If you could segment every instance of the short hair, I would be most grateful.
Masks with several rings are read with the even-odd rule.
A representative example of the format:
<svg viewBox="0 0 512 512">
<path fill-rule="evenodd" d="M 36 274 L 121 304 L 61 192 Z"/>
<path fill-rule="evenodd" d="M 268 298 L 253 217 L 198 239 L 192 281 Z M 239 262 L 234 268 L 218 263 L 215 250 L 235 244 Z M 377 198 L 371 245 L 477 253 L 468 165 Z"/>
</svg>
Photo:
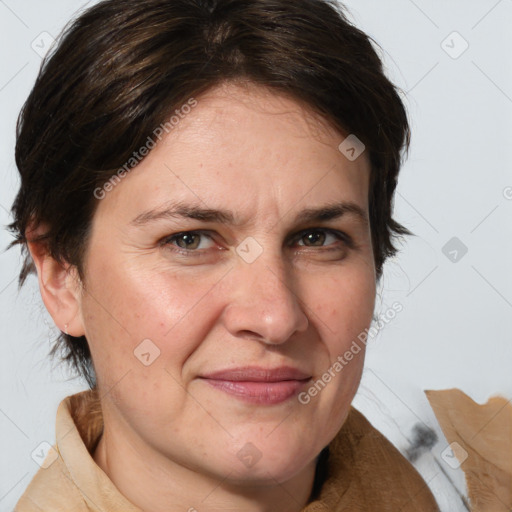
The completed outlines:
<svg viewBox="0 0 512 512">
<path fill-rule="evenodd" d="M 254 83 L 294 99 L 319 114 L 343 134 L 355 134 L 365 145 L 371 168 L 368 196 L 371 233 L 377 280 L 381 277 L 384 261 L 397 252 L 392 238 L 413 234 L 392 218 L 394 192 L 403 157 L 409 146 L 410 132 L 406 111 L 397 89 L 384 74 L 382 63 L 372 43 L 377 44 L 348 20 L 343 7 L 333 0 L 105 0 L 87 9 L 65 29 L 58 44 L 44 60 L 34 86 L 19 115 L 17 127 L 16 162 L 21 178 L 21 184 L 12 208 L 13 220 L 9 227 L 15 238 L 11 245 L 21 244 L 24 261 L 19 278 L 19 287 L 35 268 L 27 248 L 27 227 L 45 225 L 48 230 L 36 240 L 44 243 L 49 254 L 57 260 L 75 266 L 83 279 L 83 262 L 92 220 L 98 201 L 96 190 L 110 180 L 131 157 L 134 151 L 147 143 L 148 137 L 186 102 L 225 82 Z M 61 333 L 53 346 L 52 355 L 58 353 L 94 387 L 95 376 L 87 340 Z"/>
</svg>

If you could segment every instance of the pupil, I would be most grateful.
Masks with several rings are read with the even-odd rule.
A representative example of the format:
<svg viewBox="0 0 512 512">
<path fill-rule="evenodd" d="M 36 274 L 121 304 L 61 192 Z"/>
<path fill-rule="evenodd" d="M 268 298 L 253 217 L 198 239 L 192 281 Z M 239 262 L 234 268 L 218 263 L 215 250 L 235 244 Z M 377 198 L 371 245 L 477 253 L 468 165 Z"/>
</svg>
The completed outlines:
<svg viewBox="0 0 512 512">
<path fill-rule="evenodd" d="M 183 241 L 183 245 L 188 246 L 186 247 L 193 245 L 194 243 L 194 239 L 196 236 L 197 235 L 186 234 L 181 236 L 181 240 Z"/>
<path fill-rule="evenodd" d="M 323 237 L 325 237 L 325 234 L 323 233 L 318 232 L 314 232 L 309 234 L 306 236 L 308 242 L 314 243 L 319 241 L 323 241 Z"/>
</svg>

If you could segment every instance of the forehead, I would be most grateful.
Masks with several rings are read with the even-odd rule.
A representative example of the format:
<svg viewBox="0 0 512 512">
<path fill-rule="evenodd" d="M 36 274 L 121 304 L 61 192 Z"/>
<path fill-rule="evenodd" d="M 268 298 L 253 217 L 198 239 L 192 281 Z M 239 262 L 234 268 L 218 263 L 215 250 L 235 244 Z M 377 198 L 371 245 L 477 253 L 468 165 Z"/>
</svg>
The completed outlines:
<svg viewBox="0 0 512 512">
<path fill-rule="evenodd" d="M 225 130 L 233 129 L 256 130 L 262 127 L 275 129 L 265 130 L 257 135 L 262 136 L 266 133 L 273 138 L 277 127 L 283 128 L 282 137 L 302 139 L 316 139 L 316 143 L 331 145 L 333 138 L 341 140 L 347 136 L 334 127 L 332 123 L 324 117 L 315 112 L 313 108 L 304 102 L 282 92 L 249 82 L 240 83 L 224 82 L 208 90 L 197 98 L 197 105 L 192 112 L 179 122 L 174 130 L 174 141 L 179 140 L 180 132 L 193 130 L 202 133 L 203 137 L 208 138 L 207 130 L 219 128 Z"/>
<path fill-rule="evenodd" d="M 187 111 L 141 163 L 128 173 L 127 177 L 100 204 L 101 208 L 121 203 L 132 211 L 138 210 L 140 214 L 169 200 L 190 201 L 212 209 L 221 209 L 222 205 L 228 204 L 243 217 L 243 211 L 250 218 L 256 210 L 272 211 L 281 216 L 285 210 L 328 202 L 347 200 L 358 202 L 362 210 L 366 208 L 369 182 L 369 163 L 365 153 L 353 161 L 346 158 L 337 147 L 347 137 L 306 106 L 288 97 L 258 86 L 236 86 L 232 84 L 224 84 L 196 98 L 197 106 Z"/>
</svg>

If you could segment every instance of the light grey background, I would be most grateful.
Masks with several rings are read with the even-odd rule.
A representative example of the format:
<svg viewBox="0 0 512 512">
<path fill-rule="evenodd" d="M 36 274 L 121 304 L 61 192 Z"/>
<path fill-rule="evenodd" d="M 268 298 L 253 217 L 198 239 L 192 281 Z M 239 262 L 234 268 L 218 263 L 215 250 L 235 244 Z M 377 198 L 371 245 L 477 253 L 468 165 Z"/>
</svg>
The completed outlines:
<svg viewBox="0 0 512 512">
<path fill-rule="evenodd" d="M 412 439 L 412 428 L 417 422 L 429 425 L 440 436 L 437 445 L 415 463 L 435 494 L 443 511 L 465 510 L 450 479 L 463 494 L 465 490 L 462 470 L 449 467 L 440 454 L 447 445 L 422 390 L 458 387 L 481 404 L 496 393 L 512 400 L 512 320 L 512 101 L 512 0 L 456 0 L 444 2 L 422 0 L 346 1 L 352 19 L 381 45 L 388 75 L 403 90 L 411 121 L 413 134 L 411 152 L 401 174 L 395 205 L 396 218 L 416 234 L 403 245 L 399 256 L 388 262 L 379 292 L 377 313 L 384 311 L 397 300 L 404 308 L 369 344 L 365 374 L 354 404 L 404 453 Z M 21 263 L 18 249 L 0 253 L 0 321 L 2 337 L 0 404 L 0 511 L 10 511 L 38 468 L 30 455 L 43 440 L 53 443 L 56 408 L 63 397 L 86 388 L 83 382 L 71 380 L 63 367 L 53 367 L 46 355 L 56 331 L 41 304 L 35 278 L 31 278 L 19 294 L 15 282 Z M 75 0 L 0 0 L 1 63 L 0 68 L 0 224 L 5 225 L 19 183 L 13 157 L 16 117 L 35 80 L 48 36 L 56 37 L 66 22 L 86 2 Z M 12 239 L 5 230 L 0 230 L 0 245 L 3 250 Z M 455 236 L 455 246 L 446 245 Z M 461 243 L 468 248 L 463 256 Z"/>
</svg>

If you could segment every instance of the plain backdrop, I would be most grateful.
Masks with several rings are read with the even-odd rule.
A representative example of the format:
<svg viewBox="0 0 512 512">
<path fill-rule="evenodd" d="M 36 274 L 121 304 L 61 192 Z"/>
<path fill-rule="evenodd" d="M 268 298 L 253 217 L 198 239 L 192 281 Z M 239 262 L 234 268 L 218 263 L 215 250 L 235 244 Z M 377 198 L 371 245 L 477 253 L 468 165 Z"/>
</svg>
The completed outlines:
<svg viewBox="0 0 512 512">
<path fill-rule="evenodd" d="M 383 312 L 397 300 L 404 308 L 368 345 L 366 368 L 354 405 L 404 453 L 413 439 L 413 428 L 417 423 L 430 426 L 440 438 L 429 457 L 420 458 L 415 464 L 432 489 L 444 511 L 464 510 L 449 480 L 464 494 L 463 471 L 444 466 L 440 454 L 447 444 L 424 395 L 424 389 L 460 388 L 480 404 L 496 393 L 512 400 L 512 268 L 512 62 L 512 0 L 457 0 L 441 2 L 430 0 L 345 1 L 351 19 L 380 45 L 388 76 L 402 89 L 412 125 L 412 147 L 400 177 L 395 203 L 395 217 L 417 235 L 404 240 L 399 256 L 388 262 L 379 290 L 376 313 Z M 11 510 L 38 467 L 30 455 L 43 441 L 53 443 L 56 408 L 65 396 L 86 388 L 85 384 L 48 359 L 47 354 L 56 331 L 41 302 L 35 277 L 18 293 L 16 280 L 21 264 L 19 249 L 4 250 L 12 239 L 3 227 L 0 233 L 0 321 L 1 330 L 0 387 L 0 511 Z M 0 222 L 4 227 L 11 219 L 9 212 L 19 183 L 14 161 L 15 125 L 17 115 L 35 80 L 46 45 L 85 2 L 78 0 L 0 0 Z"/>
</svg>

